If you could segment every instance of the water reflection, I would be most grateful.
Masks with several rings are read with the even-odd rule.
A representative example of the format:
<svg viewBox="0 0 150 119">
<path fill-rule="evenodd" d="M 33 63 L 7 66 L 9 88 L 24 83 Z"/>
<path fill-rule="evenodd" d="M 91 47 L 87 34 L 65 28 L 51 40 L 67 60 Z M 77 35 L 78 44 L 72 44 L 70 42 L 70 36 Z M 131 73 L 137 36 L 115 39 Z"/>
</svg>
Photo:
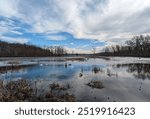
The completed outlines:
<svg viewBox="0 0 150 119">
<path fill-rule="evenodd" d="M 127 72 L 130 73 L 132 73 L 135 78 L 137 79 L 141 79 L 145 80 L 146 79 L 150 79 L 150 64 L 144 64 L 138 63 L 135 63 L 131 64 L 117 64 L 117 66 L 116 64 L 117 68 L 125 68 L 126 67 L 127 68 Z"/>
<path fill-rule="evenodd" d="M 8 70 L 7 73 L 0 73 L 0 79 L 8 80 L 9 79 L 13 80 L 18 79 L 27 79 L 28 81 L 35 82 L 35 92 L 39 94 L 43 94 L 43 90 L 49 89 L 51 83 L 51 88 L 57 89 L 52 91 L 53 93 L 62 92 L 58 89 L 67 89 L 68 93 L 73 94 L 77 101 L 133 101 L 150 101 L 150 96 L 149 92 L 150 88 L 150 80 L 144 80 L 146 79 L 150 79 L 150 64 L 145 63 L 145 64 L 140 63 L 116 64 L 120 62 L 115 61 L 115 66 L 110 60 L 106 61 L 103 59 L 89 59 L 85 61 L 66 61 L 62 62 L 52 61 L 41 61 L 36 65 L 29 67 L 25 67 L 21 69 L 13 70 L 12 71 Z M 45 96 L 47 97 L 51 97 L 51 93 Z M 143 79 L 141 80 L 133 80 L 135 79 Z"/>
<path fill-rule="evenodd" d="M 60 80 L 68 80 L 72 79 L 77 76 L 81 78 L 86 75 L 91 75 L 95 74 L 97 76 L 112 77 L 116 77 L 117 79 L 119 74 L 121 76 L 122 71 L 128 75 L 132 74 L 135 77 L 133 78 L 145 80 L 146 79 L 150 79 L 150 64 L 135 63 L 125 64 L 120 64 L 108 66 L 105 66 L 105 67 L 101 64 L 94 65 L 92 64 L 88 64 L 87 60 L 86 63 L 76 62 L 65 62 L 57 63 L 59 62 L 51 63 L 49 62 L 28 67 L 24 67 L 24 68 L 9 70 L 5 70 L 5 72 L 1 72 L 0 78 L 5 79 L 11 78 L 10 79 L 21 77 L 25 79 L 40 79 L 40 78 L 44 79 L 55 80 L 55 79 Z M 118 70 L 114 69 L 117 68 Z"/>
</svg>

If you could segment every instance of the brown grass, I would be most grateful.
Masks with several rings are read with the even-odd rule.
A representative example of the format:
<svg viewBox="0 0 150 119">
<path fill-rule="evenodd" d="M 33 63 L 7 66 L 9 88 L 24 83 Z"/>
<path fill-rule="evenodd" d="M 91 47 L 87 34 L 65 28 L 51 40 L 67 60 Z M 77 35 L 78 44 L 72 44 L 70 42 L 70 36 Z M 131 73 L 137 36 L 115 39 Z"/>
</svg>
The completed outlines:
<svg viewBox="0 0 150 119">
<path fill-rule="evenodd" d="M 75 57 L 71 58 L 66 58 L 66 61 L 85 61 L 85 58 L 79 57 Z"/>
<path fill-rule="evenodd" d="M 92 88 L 103 89 L 104 87 L 101 81 L 92 81 L 87 84 L 87 85 Z"/>
<path fill-rule="evenodd" d="M 37 96 L 35 92 L 37 91 L 37 90 L 33 88 L 32 84 L 27 80 L 21 79 L 22 80 L 12 81 L 11 81 L 6 84 L 5 85 L 1 79 L 0 82 L 0 101 L 5 102 L 26 102 L 24 101 L 32 102 L 49 102 L 53 101 L 54 102 L 71 102 L 75 101 L 75 97 L 74 96 L 67 93 L 68 92 L 64 92 L 60 95 L 59 93 L 58 95 L 53 93 L 53 92 L 48 91 L 48 92 L 38 95 Z M 63 90 L 63 92 L 66 88 L 63 87 L 65 86 L 61 86 L 58 84 L 53 84 L 49 87 L 53 88 L 53 90 Z"/>
</svg>

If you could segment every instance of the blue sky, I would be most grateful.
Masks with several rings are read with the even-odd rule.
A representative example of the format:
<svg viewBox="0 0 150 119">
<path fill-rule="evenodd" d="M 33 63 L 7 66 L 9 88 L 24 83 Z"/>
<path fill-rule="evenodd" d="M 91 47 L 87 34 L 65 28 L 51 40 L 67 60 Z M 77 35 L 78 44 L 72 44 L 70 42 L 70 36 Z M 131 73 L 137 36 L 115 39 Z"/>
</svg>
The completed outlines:
<svg viewBox="0 0 150 119">
<path fill-rule="evenodd" d="M 131 39 L 134 35 L 145 34 L 150 34 L 150 27 L 147 27 L 150 22 L 150 1 L 148 0 L 100 0 L 0 0 L 0 40 L 11 42 L 25 43 L 30 44 L 37 45 L 42 47 L 55 46 L 62 46 L 66 48 L 69 52 L 88 53 L 92 52 L 92 49 L 95 48 L 97 52 L 101 51 L 105 47 L 107 47 L 111 45 L 122 44 L 127 40 Z"/>
</svg>

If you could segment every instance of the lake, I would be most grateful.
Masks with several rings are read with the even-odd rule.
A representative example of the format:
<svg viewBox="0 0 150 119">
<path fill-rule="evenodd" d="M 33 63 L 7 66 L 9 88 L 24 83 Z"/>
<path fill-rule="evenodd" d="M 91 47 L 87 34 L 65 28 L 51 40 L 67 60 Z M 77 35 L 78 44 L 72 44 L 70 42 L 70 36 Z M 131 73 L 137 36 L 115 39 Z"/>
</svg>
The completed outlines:
<svg viewBox="0 0 150 119">
<path fill-rule="evenodd" d="M 76 101 L 86 102 L 91 101 L 96 102 L 94 101 L 112 102 L 116 101 L 117 102 L 124 101 L 122 102 L 139 101 L 150 101 L 150 58 L 135 58 L 123 57 L 125 58 L 117 57 L 111 57 L 107 58 L 103 57 L 99 58 L 65 58 L 67 57 L 59 58 L 50 58 L 45 58 L 8 58 L 4 58 L 0 60 L 1 67 L 11 61 L 17 61 L 22 63 L 33 64 L 29 66 L 5 70 L 0 72 L 0 79 L 6 83 L 10 81 L 15 81 L 20 79 L 24 79 L 28 80 L 36 87 L 38 91 L 38 95 L 44 92 L 49 91 L 49 85 L 53 83 L 58 83 L 65 86 L 65 87 L 69 87 L 65 92 L 72 94 L 76 97 Z M 102 88 L 93 87 L 96 85 L 92 83 L 95 81 L 101 82 Z"/>
</svg>

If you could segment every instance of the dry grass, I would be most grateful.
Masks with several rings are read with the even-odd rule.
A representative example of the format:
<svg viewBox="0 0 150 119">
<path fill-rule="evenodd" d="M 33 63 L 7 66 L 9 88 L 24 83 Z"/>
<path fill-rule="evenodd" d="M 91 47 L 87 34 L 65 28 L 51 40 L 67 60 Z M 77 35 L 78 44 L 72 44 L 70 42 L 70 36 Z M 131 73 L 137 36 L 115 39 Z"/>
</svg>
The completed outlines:
<svg viewBox="0 0 150 119">
<path fill-rule="evenodd" d="M 66 58 L 66 61 L 85 61 L 87 59 L 80 57 L 75 57 L 71 58 Z"/>
<path fill-rule="evenodd" d="M 12 70 L 16 71 L 14 70 L 19 70 L 23 68 L 30 67 L 35 65 L 37 64 L 30 64 L 24 65 L 20 65 L 14 64 L 16 65 L 11 64 L 13 65 L 0 67 L 0 73 L 2 73 Z"/>
<path fill-rule="evenodd" d="M 57 83 L 54 83 L 50 84 L 51 91 L 52 90 L 66 90 L 66 88 L 64 86 Z"/>
<path fill-rule="evenodd" d="M 14 65 L 22 63 L 19 61 L 10 61 L 6 63 L 9 64 L 14 64 Z"/>
<path fill-rule="evenodd" d="M 96 73 L 95 74 L 99 73 L 103 73 L 104 72 L 102 68 L 98 66 L 92 66 L 92 72 Z"/>
<path fill-rule="evenodd" d="M 74 96 L 69 94 L 65 92 L 60 95 L 54 94 L 54 93 L 49 91 L 45 93 L 38 95 L 37 96 L 35 92 L 38 91 L 32 87 L 31 83 L 27 80 L 22 79 L 22 80 L 15 81 L 11 81 L 6 84 L 5 85 L 1 79 L 0 82 L 0 101 L 5 102 L 23 102 L 27 101 L 30 102 L 47 102 L 51 101 L 56 102 L 62 101 L 60 102 L 68 102 L 72 101 L 71 102 L 75 101 L 75 97 Z M 64 90 L 67 89 L 63 86 L 58 85 L 60 84 L 53 84 L 49 87 L 53 88 L 53 90 Z"/>
<path fill-rule="evenodd" d="M 87 85 L 92 88 L 103 89 L 104 87 L 102 83 L 103 82 L 97 81 L 92 81 L 87 84 Z"/>
</svg>

